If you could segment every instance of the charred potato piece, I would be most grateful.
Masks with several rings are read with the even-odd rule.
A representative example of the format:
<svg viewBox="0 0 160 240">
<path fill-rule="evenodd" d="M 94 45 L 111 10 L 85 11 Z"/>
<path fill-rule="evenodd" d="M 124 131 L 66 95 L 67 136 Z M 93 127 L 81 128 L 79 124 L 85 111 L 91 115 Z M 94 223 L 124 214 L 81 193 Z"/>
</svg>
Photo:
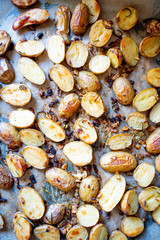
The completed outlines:
<svg viewBox="0 0 160 240">
<path fill-rule="evenodd" d="M 45 48 L 42 42 L 35 40 L 21 40 L 16 43 L 15 49 L 17 52 L 19 54 L 25 57 L 37 57 L 39 56 L 44 52 Z"/>
<path fill-rule="evenodd" d="M 9 35 L 6 31 L 2 30 L 0 30 L 0 56 L 4 55 L 6 52 L 10 44 L 11 40 L 10 36 Z"/>
<path fill-rule="evenodd" d="M 21 8 L 27 8 L 31 6 L 37 2 L 37 0 L 11 0 L 13 4 Z"/>
<path fill-rule="evenodd" d="M 88 238 L 88 233 L 86 229 L 87 228 L 82 227 L 84 226 L 78 225 L 76 225 L 72 227 L 68 232 L 66 236 L 66 239 L 69 240 L 76 240 L 80 239 L 87 240 Z"/>
<path fill-rule="evenodd" d="M 47 50 L 48 56 L 49 58 L 52 62 L 57 64 L 62 62 L 64 60 L 65 56 L 65 44 L 63 38 L 59 35 L 54 35 L 50 37 L 47 44 Z"/>
<path fill-rule="evenodd" d="M 21 142 L 20 139 L 19 134 L 16 128 L 10 124 L 6 122 L 1 122 L 0 125 L 0 140 L 8 146 L 8 148 L 13 149 L 19 148 L 21 146 Z"/>
<path fill-rule="evenodd" d="M 160 37 L 150 36 L 148 36 L 144 38 L 141 42 L 139 46 L 139 52 L 140 52 L 142 56 L 150 58 L 154 57 L 158 55 L 160 51 Z"/>
<path fill-rule="evenodd" d="M 160 225 L 160 205 L 157 209 L 156 207 L 156 210 L 153 211 L 152 216 L 153 220 L 159 225 Z"/>
<path fill-rule="evenodd" d="M 127 217 L 122 220 L 121 224 L 122 232 L 129 237 L 135 237 L 143 232 L 144 228 L 144 224 L 142 220 L 140 218 L 131 216 L 132 217 Z"/>
<path fill-rule="evenodd" d="M 107 71 L 110 66 L 110 61 L 109 57 L 106 56 L 101 54 L 99 54 L 94 56 L 90 59 L 89 64 L 89 68 L 93 73 L 97 74 L 101 74 Z"/>
<path fill-rule="evenodd" d="M 151 85 L 155 87 L 160 87 L 160 68 L 152 68 L 148 70 L 146 74 L 146 81 Z"/>
<path fill-rule="evenodd" d="M 65 206 L 62 204 L 54 203 L 56 204 L 52 204 L 48 206 L 45 213 L 43 217 L 43 222 L 47 224 L 53 225 L 59 223 L 63 218 L 65 214 Z"/>
<path fill-rule="evenodd" d="M 154 154 L 159 154 L 160 152 L 160 127 L 156 128 L 150 135 L 147 139 L 146 142 L 146 148 L 149 153 Z"/>
<path fill-rule="evenodd" d="M 53 167 L 49 169 L 48 169 L 45 174 L 47 180 L 50 184 L 56 188 L 57 188 L 65 192 L 67 192 L 71 190 L 72 190 L 73 187 L 75 187 L 75 179 L 66 171 L 60 168 Z"/>
<path fill-rule="evenodd" d="M 6 58 L 0 57 L 0 82 L 1 82 L 5 84 L 9 83 L 14 79 L 15 75 L 15 74 L 14 70 L 9 62 Z"/>
<path fill-rule="evenodd" d="M 24 129 L 20 131 L 19 134 L 22 144 L 23 142 L 26 145 L 30 146 L 34 146 L 38 147 L 44 144 L 45 140 L 44 137 L 40 131 L 33 129 Z"/>
<path fill-rule="evenodd" d="M 58 229 L 56 227 L 49 225 L 43 224 L 45 225 L 41 225 L 35 228 L 33 232 L 36 237 L 40 240 L 60 240 L 60 233 Z"/>
<path fill-rule="evenodd" d="M 160 37 L 160 21 L 157 19 L 153 19 L 149 21 L 146 23 L 146 31 L 149 35 L 154 36 Z"/>
<path fill-rule="evenodd" d="M 88 6 L 89 10 L 89 24 L 93 24 L 98 18 L 100 13 L 100 7 L 97 1 L 95 0 L 82 0 L 82 3 L 86 4 Z"/>
<path fill-rule="evenodd" d="M 155 166 L 158 173 L 160 173 L 160 155 L 158 155 L 155 160 Z"/>
<path fill-rule="evenodd" d="M 123 77 L 120 77 L 116 79 L 113 84 L 113 90 L 115 94 L 118 101 L 123 105 L 127 105 L 131 104 L 131 103 L 133 99 L 135 94 L 134 89 L 132 85 L 129 80 Z"/>
<path fill-rule="evenodd" d="M 26 164 L 24 160 L 24 159 L 19 156 L 15 154 L 7 154 L 6 157 L 6 162 L 8 167 L 10 171 L 14 177 L 18 178 L 23 176 L 26 170 Z"/>
<path fill-rule="evenodd" d="M 13 184 L 13 180 L 12 176 L 5 167 L 0 164 L 0 189 L 4 189 L 4 190 L 12 188 Z"/>
<path fill-rule="evenodd" d="M 138 196 L 136 192 L 137 191 L 131 190 L 130 190 L 126 192 L 123 197 L 121 201 L 121 210 L 125 213 L 123 214 L 129 215 L 133 215 L 137 212 L 139 204 L 138 201 Z"/>
<path fill-rule="evenodd" d="M 108 239 L 108 232 L 107 227 L 103 224 L 100 223 L 96 225 L 91 229 L 89 240 L 98 240 L 96 239 L 104 240 Z"/>
<path fill-rule="evenodd" d="M 132 143 L 132 136 L 131 134 L 127 134 L 121 133 L 123 134 L 117 134 L 113 136 L 110 138 L 109 139 L 106 144 L 111 150 L 121 150 L 129 147 Z"/>
<path fill-rule="evenodd" d="M 34 113 L 31 111 L 27 109 L 18 109 L 16 110 L 11 112 L 9 116 L 9 120 L 10 124 L 18 128 L 25 128 L 29 127 L 33 125 L 36 117 Z"/>
<path fill-rule="evenodd" d="M 132 7 L 125 7 L 121 9 L 120 9 L 118 13 L 117 12 L 116 20 L 117 24 L 121 29 L 127 31 L 125 30 L 129 30 L 135 26 L 138 20 L 138 13 L 136 9 Z"/>
<path fill-rule="evenodd" d="M 110 48 L 107 53 L 108 58 L 109 57 L 111 64 L 112 67 L 116 69 L 122 64 L 123 56 L 121 50 L 117 48 Z"/>
<path fill-rule="evenodd" d="M 98 221 L 100 216 L 99 213 L 98 209 L 92 205 L 88 204 L 83 204 L 85 205 L 81 205 L 78 209 L 76 215 L 77 215 L 77 219 L 80 224 L 85 227 L 91 227 L 95 225 Z"/>
<path fill-rule="evenodd" d="M 4 227 L 4 221 L 2 215 L 0 213 L 0 229 L 1 231 Z"/>
<path fill-rule="evenodd" d="M 147 118 L 144 114 L 137 112 L 132 112 L 134 113 L 130 113 L 126 119 L 127 125 L 131 128 L 135 130 L 142 130 L 146 129 L 149 125 Z"/>
<path fill-rule="evenodd" d="M 151 186 L 143 190 L 142 191 L 139 195 L 139 202 L 141 207 L 146 211 L 154 211 L 160 204 L 160 188 L 159 188 L 155 186 Z"/>
<path fill-rule="evenodd" d="M 160 114 L 159 116 L 160 110 L 160 102 L 158 102 L 158 103 L 154 105 L 150 112 L 149 117 L 150 120 L 154 123 L 159 123 L 160 121 Z"/>
<path fill-rule="evenodd" d="M 109 238 L 109 240 L 128 240 L 128 239 L 121 231 L 117 230 L 113 231 Z"/>
</svg>

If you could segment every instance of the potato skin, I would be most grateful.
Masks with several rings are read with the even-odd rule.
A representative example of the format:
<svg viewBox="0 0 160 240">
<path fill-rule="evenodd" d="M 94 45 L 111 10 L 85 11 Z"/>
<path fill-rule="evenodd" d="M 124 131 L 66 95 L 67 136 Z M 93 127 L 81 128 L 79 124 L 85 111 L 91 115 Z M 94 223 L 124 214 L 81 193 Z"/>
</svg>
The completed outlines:
<svg viewBox="0 0 160 240">
<path fill-rule="evenodd" d="M 121 201 L 121 210 L 127 215 L 133 215 L 137 212 L 138 208 L 138 196 L 136 192 L 137 191 L 131 190 L 130 190 L 126 192 L 123 197 Z"/>
<path fill-rule="evenodd" d="M 160 51 L 160 37 L 152 36 L 146 36 L 141 42 L 139 46 L 139 52 L 140 52 L 142 56 L 150 58 L 154 57 L 158 55 Z"/>
<path fill-rule="evenodd" d="M 142 113 L 137 112 L 133 112 L 131 113 L 130 113 L 126 119 L 126 122 L 129 127 L 135 130 L 142 130 L 146 129 L 149 125 L 146 115 L 145 115 Z"/>
<path fill-rule="evenodd" d="M 13 4 L 21 8 L 27 8 L 31 6 L 37 2 L 37 0 L 11 0 Z"/>
<path fill-rule="evenodd" d="M 77 82 L 82 88 L 83 89 L 87 92 L 94 92 L 98 91 L 101 87 L 101 83 L 97 77 L 97 76 L 92 73 L 93 72 L 84 71 L 80 71 L 78 76 L 76 80 Z"/>
<path fill-rule="evenodd" d="M 11 65 L 7 59 L 8 58 L 0 57 L 0 81 L 3 83 L 9 83 L 14 79 L 15 75 L 15 73 Z"/>
<path fill-rule="evenodd" d="M 150 135 L 147 139 L 146 142 L 146 149 L 149 153 L 154 154 L 159 154 L 160 152 L 160 127 L 156 128 Z"/>
<path fill-rule="evenodd" d="M 129 7 L 125 7 L 119 10 L 118 14 L 117 12 L 116 20 L 117 24 L 121 29 L 126 31 L 129 30 L 135 26 L 138 20 L 138 13 L 136 9 L 132 7 L 128 6 Z M 127 10 L 126 14 L 124 14 L 126 10 Z"/>
<path fill-rule="evenodd" d="M 0 189 L 4 189 L 4 190 L 12 188 L 13 184 L 13 180 L 12 176 L 5 167 L 0 164 Z"/>
<path fill-rule="evenodd" d="M 19 178 L 17 177 L 22 177 L 26 170 L 26 163 L 23 158 L 22 158 L 19 156 L 15 154 L 7 154 L 6 157 L 6 162 L 9 169 L 13 176 Z"/>
<path fill-rule="evenodd" d="M 4 30 L 0 30 L 0 56 L 4 55 L 8 49 L 9 46 L 11 41 L 10 35 L 5 31 Z"/>
<path fill-rule="evenodd" d="M 48 206 L 44 215 L 43 219 L 44 223 L 53 225 L 59 223 L 63 218 L 65 214 L 65 206 L 62 204 L 54 203 L 56 204 L 52 204 Z"/>
<path fill-rule="evenodd" d="M 158 155 L 155 160 L 155 166 L 158 173 L 160 173 L 160 155 Z"/>
<path fill-rule="evenodd" d="M 160 73 L 160 68 L 152 68 L 148 70 L 146 74 L 146 81 L 151 85 L 155 87 L 160 87 L 160 77 L 159 79 Z"/>
<path fill-rule="evenodd" d="M 124 234 L 128 236 L 129 237 L 135 237 L 141 233 L 144 229 L 144 225 L 143 221 L 140 218 L 136 217 L 131 216 L 124 218 L 121 223 L 121 228 Z"/>
<path fill-rule="evenodd" d="M 86 32 L 89 21 L 89 9 L 87 5 L 83 3 L 79 3 L 75 8 L 71 19 L 71 28 L 72 32 L 76 35 L 82 35 Z"/>
<path fill-rule="evenodd" d="M 107 55 L 110 59 L 111 63 L 111 66 L 116 69 L 117 68 L 121 65 L 123 58 L 122 51 L 121 53 L 120 49 L 116 48 L 110 48 L 107 53 Z"/>
</svg>

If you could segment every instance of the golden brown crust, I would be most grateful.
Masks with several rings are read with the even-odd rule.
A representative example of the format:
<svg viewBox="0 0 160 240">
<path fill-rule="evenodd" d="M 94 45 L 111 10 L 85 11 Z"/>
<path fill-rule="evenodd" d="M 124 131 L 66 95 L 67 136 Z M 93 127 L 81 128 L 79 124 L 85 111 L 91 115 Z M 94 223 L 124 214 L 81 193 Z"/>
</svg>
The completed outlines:
<svg viewBox="0 0 160 240">
<path fill-rule="evenodd" d="M 0 163 L 0 189 L 4 189 L 4 190 L 12 188 L 13 184 L 13 180 L 12 175 L 8 172 L 6 168 L 4 168 Z"/>
</svg>

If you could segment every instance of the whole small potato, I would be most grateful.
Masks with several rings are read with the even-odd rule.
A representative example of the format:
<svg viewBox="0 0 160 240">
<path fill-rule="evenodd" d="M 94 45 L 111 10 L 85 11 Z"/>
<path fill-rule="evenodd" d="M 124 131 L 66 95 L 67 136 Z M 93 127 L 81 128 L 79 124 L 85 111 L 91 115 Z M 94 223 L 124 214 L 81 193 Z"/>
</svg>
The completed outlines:
<svg viewBox="0 0 160 240">
<path fill-rule="evenodd" d="M 12 175 L 8 172 L 6 168 L 0 164 L 0 189 L 6 189 L 4 190 L 12 188 L 13 184 L 13 180 Z"/>
<path fill-rule="evenodd" d="M 86 202 L 92 202 L 96 197 L 99 191 L 99 183 L 96 177 L 92 175 L 91 175 L 87 177 L 82 180 L 80 184 L 79 193 L 81 199 Z"/>
<path fill-rule="evenodd" d="M 71 19 L 71 28 L 72 32 L 76 35 L 81 35 L 85 33 L 86 32 L 89 21 L 89 9 L 87 5 L 83 3 L 79 3 L 75 8 Z"/>
<path fill-rule="evenodd" d="M 56 204 L 52 204 L 48 206 L 44 215 L 43 219 L 44 223 L 53 225 L 59 223 L 63 218 L 65 214 L 65 206 L 62 204 L 54 203 Z"/>
<path fill-rule="evenodd" d="M 154 154 L 159 154 L 160 152 L 160 127 L 159 127 L 155 129 L 147 139 L 146 142 L 146 148 L 149 153 Z"/>
<path fill-rule="evenodd" d="M 118 101 L 123 105 L 127 105 L 131 104 L 131 103 L 133 99 L 135 94 L 134 89 L 132 85 L 129 80 L 123 77 L 120 77 L 116 79 L 113 84 L 113 90 L 115 94 Z"/>
<path fill-rule="evenodd" d="M 2 30 L 0 30 L 0 56 L 4 55 L 6 52 L 10 44 L 11 40 L 10 36 L 9 35 L 6 31 Z"/>
<path fill-rule="evenodd" d="M 14 79 L 15 75 L 15 73 L 11 65 L 7 59 L 3 57 L 0 57 L 0 81 L 3 83 L 9 83 Z"/>
</svg>

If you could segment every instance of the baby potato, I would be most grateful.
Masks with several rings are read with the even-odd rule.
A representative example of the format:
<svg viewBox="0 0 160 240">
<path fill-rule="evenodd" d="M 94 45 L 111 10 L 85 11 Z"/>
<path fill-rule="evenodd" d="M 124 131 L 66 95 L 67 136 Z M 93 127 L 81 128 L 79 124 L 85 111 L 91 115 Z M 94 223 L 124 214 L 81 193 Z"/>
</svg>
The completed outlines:
<svg viewBox="0 0 160 240">
<path fill-rule="evenodd" d="M 70 21 L 71 13 L 69 7 L 63 5 L 62 7 L 62 5 L 58 7 L 55 14 L 55 22 L 56 30 L 56 34 L 61 35 L 64 40 L 65 44 L 70 44 L 70 38 L 69 34 L 70 28 L 69 30 L 70 23 L 69 25 Z"/>
<path fill-rule="evenodd" d="M 56 227 L 49 225 L 43 224 L 45 225 L 41 225 L 35 228 L 33 232 L 36 237 L 40 240 L 60 240 L 60 233 L 58 229 Z"/>
<path fill-rule="evenodd" d="M 113 176 L 112 176 L 110 180 L 105 184 L 101 190 L 99 195 L 98 196 L 99 204 L 104 211 L 107 212 L 111 212 L 114 207 L 119 203 L 125 191 L 126 186 L 126 182 L 125 178 L 117 173 Z"/>
<path fill-rule="evenodd" d="M 69 91 L 73 90 L 74 84 L 74 80 L 73 76 L 69 70 L 70 69 L 68 69 L 64 66 L 60 64 L 55 64 L 57 65 L 52 66 L 49 73 L 50 78 L 56 83 L 54 84 L 57 84 L 60 89 L 65 92 L 71 92 Z"/>
<path fill-rule="evenodd" d="M 45 22 L 49 17 L 49 12 L 47 10 L 38 8 L 34 8 L 34 9 L 29 10 L 19 15 L 15 20 L 12 27 L 14 29 L 12 30 L 17 30 L 25 27 L 31 25 L 36 24 L 40 24 Z"/>
<path fill-rule="evenodd" d="M 107 57 L 109 57 L 111 64 L 112 67 L 116 69 L 121 65 L 123 58 L 123 56 L 121 50 L 117 48 L 110 48 L 107 53 Z"/>
<path fill-rule="evenodd" d="M 134 171 L 133 176 L 135 180 L 138 184 L 139 186 L 144 187 L 148 187 L 150 185 L 154 178 L 155 174 L 155 169 L 153 165 L 146 162 L 142 162 L 144 163 L 139 164 L 135 170 Z"/>
<path fill-rule="evenodd" d="M 77 214 L 77 219 L 80 224 L 85 227 L 91 227 L 95 225 L 98 221 L 100 216 L 99 213 L 98 209 L 92 205 L 88 204 L 84 204 L 80 206 L 77 211 L 76 216 Z"/>
<path fill-rule="evenodd" d="M 4 227 L 4 221 L 2 215 L 0 213 L 0 229 L 1 231 Z"/>
<path fill-rule="evenodd" d="M 97 77 L 96 75 L 95 75 L 91 72 L 86 71 L 82 70 L 84 71 L 80 71 L 78 77 L 77 76 L 76 80 L 79 86 L 87 92 L 97 92 L 101 87 L 101 83 Z"/>
<path fill-rule="evenodd" d="M 128 240 L 128 239 L 121 231 L 117 230 L 113 231 L 109 238 L 109 240 Z"/>
<path fill-rule="evenodd" d="M 160 37 L 160 21 L 157 19 L 152 19 L 146 23 L 146 31 L 149 35 L 154 36 Z"/>
<path fill-rule="evenodd" d="M 101 117 L 104 113 L 105 112 L 105 108 L 104 103 L 100 95 L 94 92 L 89 92 L 87 93 L 83 96 L 83 97 L 81 101 L 81 105 L 84 110 L 85 110 L 87 114 L 93 117 L 97 118 Z"/>
<path fill-rule="evenodd" d="M 18 200 L 21 208 L 23 212 L 29 219 L 33 220 L 37 220 L 41 219 L 44 214 L 45 210 L 45 206 L 43 200 L 39 194 L 34 188 L 30 187 L 26 186 L 28 187 L 22 187 L 19 192 L 18 196 Z"/>
<path fill-rule="evenodd" d="M 94 201 L 97 196 L 97 195 L 99 191 L 99 183 L 96 177 L 92 175 L 91 175 L 87 177 L 82 179 L 81 183 L 80 184 L 79 191 L 79 195 L 82 200 L 82 201 L 86 202 L 90 202 Z"/>
<path fill-rule="evenodd" d="M 64 97 L 60 103 L 58 108 L 59 116 L 63 118 L 67 118 L 67 119 L 71 117 L 77 112 L 79 107 L 80 107 L 80 100 L 78 95 L 74 93 L 71 93 Z"/>
<path fill-rule="evenodd" d="M 94 144 L 92 143 L 96 142 L 97 138 L 97 134 L 96 130 L 94 126 L 90 120 L 86 118 L 80 118 L 78 119 L 77 119 L 74 125 L 74 130 L 77 134 L 79 138 L 83 141 L 88 144 Z"/>
<path fill-rule="evenodd" d="M 23 149 L 22 154 L 23 156 L 27 163 L 28 163 L 32 166 L 38 169 L 44 169 L 48 166 L 49 162 L 49 160 L 48 156 L 45 151 L 40 148 L 33 146 L 27 146 Z"/>
<path fill-rule="evenodd" d="M 72 42 L 69 48 L 66 53 L 66 61 L 69 66 L 73 68 L 79 68 L 85 65 L 86 62 L 88 58 L 88 52 L 87 48 L 83 42 L 81 41 L 75 41 L 77 42 Z"/>
<path fill-rule="evenodd" d="M 113 151 L 111 152 L 105 153 L 100 159 L 100 166 L 105 170 L 111 172 L 127 172 L 133 170 L 137 165 L 137 161 L 135 157 L 129 153 L 122 151 Z"/>
<path fill-rule="evenodd" d="M 138 112 L 133 112 L 131 113 L 130 113 L 126 119 L 127 125 L 131 128 L 135 130 L 143 130 L 147 128 L 148 128 L 149 125 L 146 115 L 143 114 Z"/>
<path fill-rule="evenodd" d="M 137 212 L 139 204 L 138 201 L 138 196 L 136 192 L 137 191 L 131 190 L 130 190 L 126 192 L 123 197 L 121 201 L 121 209 L 124 213 L 126 215 L 133 215 Z"/>
<path fill-rule="evenodd" d="M 0 57 L 0 82 L 4 83 L 5 84 L 9 83 L 14 79 L 15 75 L 15 73 L 10 63 L 7 59 L 8 58 Z"/>
<path fill-rule="evenodd" d="M 141 234 L 144 229 L 144 224 L 142 220 L 140 218 L 132 216 L 128 216 L 130 217 L 126 217 L 122 220 L 121 224 L 122 232 L 129 237 L 135 237 L 140 234 Z"/>
<path fill-rule="evenodd" d="M 121 133 L 123 134 L 117 134 L 113 136 L 110 138 L 109 139 L 106 144 L 111 150 L 121 150 L 129 147 L 132 143 L 132 136 L 131 134 L 127 134 Z"/>
<path fill-rule="evenodd" d="M 0 140 L 8 146 L 8 148 L 13 149 L 19 148 L 21 146 L 21 142 L 20 139 L 19 134 L 16 128 L 10 124 L 6 122 L 1 122 L 0 125 Z"/>
<path fill-rule="evenodd" d="M 98 18 L 100 13 L 100 7 L 97 1 L 95 0 L 82 0 L 82 3 L 86 4 L 88 6 L 89 10 L 89 24 L 93 24 Z"/>
<path fill-rule="evenodd" d="M 13 4 L 21 8 L 27 8 L 31 6 L 37 2 L 37 0 L 11 0 Z"/>
<path fill-rule="evenodd" d="M 155 129 L 149 136 L 146 141 L 146 149 L 149 153 L 154 154 L 159 154 L 160 152 L 160 127 L 159 127 Z"/>
<path fill-rule="evenodd" d="M 75 179 L 66 171 L 60 168 L 53 167 L 49 169 L 48 169 L 45 174 L 47 180 L 52 186 L 61 190 L 65 192 L 71 191 L 75 186 Z"/>
<path fill-rule="evenodd" d="M 138 93 L 133 100 L 133 106 L 137 111 L 142 112 L 148 110 L 153 107 L 158 100 L 159 99 L 157 91 L 155 88 L 148 88 L 146 89 L 145 89 Z"/>
<path fill-rule="evenodd" d="M 123 105 L 127 105 L 131 104 L 132 101 L 135 95 L 134 89 L 132 85 L 129 80 L 123 77 L 120 77 L 116 79 L 113 84 L 113 90 L 115 94 L 118 101 L 119 102 Z"/>
<path fill-rule="evenodd" d="M 25 128 L 29 127 L 33 125 L 36 117 L 34 113 L 31 111 L 27 109 L 18 109 L 13 111 L 12 111 L 9 116 L 9 120 L 10 124 L 18 128 Z"/>
<path fill-rule="evenodd" d="M 88 233 L 86 229 L 87 228 L 82 227 L 84 226 L 78 225 L 76 225 L 72 227 L 68 232 L 66 236 L 66 239 L 69 240 L 81 240 L 79 239 L 87 240 L 88 238 Z"/>
<path fill-rule="evenodd" d="M 158 155 L 155 160 L 155 166 L 158 173 L 160 173 L 160 155 Z"/>
<path fill-rule="evenodd" d="M 160 87 L 160 76 L 159 78 L 160 74 L 160 68 L 152 68 L 148 70 L 146 74 L 146 81 L 151 85 L 155 87 Z"/>
<path fill-rule="evenodd" d="M 65 56 L 65 47 L 64 38 L 63 40 L 62 36 L 58 35 L 54 35 L 50 37 L 47 44 L 47 51 L 49 59 L 54 63 L 60 63 L 64 60 Z"/>
<path fill-rule="evenodd" d="M 8 49 L 9 46 L 11 41 L 10 35 L 5 31 L 4 30 L 0 30 L 0 56 L 4 55 Z"/>
<path fill-rule="evenodd" d="M 138 64 L 139 58 L 139 50 L 137 45 L 134 39 L 128 36 L 124 37 L 123 37 L 121 41 L 120 46 L 124 59 L 127 64 L 131 66 L 136 66 L 137 62 Z"/>
<path fill-rule="evenodd" d="M 15 236 L 17 240 L 29 240 L 32 232 L 32 226 L 30 222 L 29 222 L 27 218 L 24 214 L 20 212 L 16 212 L 13 217 L 13 229 Z"/>
<path fill-rule="evenodd" d="M 75 8 L 72 16 L 70 25 L 72 32 L 76 35 L 82 35 L 86 32 L 89 21 L 89 9 L 87 5 L 81 2 L 80 2 Z"/>
<path fill-rule="evenodd" d="M 6 162 L 9 169 L 13 176 L 14 177 L 18 178 L 23 176 L 26 170 L 26 164 L 23 158 L 15 154 L 7 154 L 6 157 Z"/>
<path fill-rule="evenodd" d="M 84 166 L 88 164 L 92 161 L 93 155 L 93 151 L 91 146 L 81 141 L 74 141 L 69 143 L 64 146 L 63 151 L 64 155 L 75 165 L 81 167 L 79 166 Z"/>
<path fill-rule="evenodd" d="M 136 9 L 132 7 L 125 7 L 121 9 L 120 9 L 116 16 L 116 20 L 117 24 L 121 29 L 127 31 L 125 30 L 129 30 L 135 26 L 138 20 L 138 13 Z"/>
<path fill-rule="evenodd" d="M 53 141 L 55 142 L 59 142 L 63 141 L 66 137 L 65 130 L 56 122 L 50 119 L 46 118 L 41 118 L 40 120 L 39 118 L 38 125 L 40 129 L 45 135 L 47 137 Z"/>
<path fill-rule="evenodd" d="M 89 64 L 89 68 L 93 73 L 97 74 L 101 74 L 107 71 L 110 66 L 110 61 L 109 57 L 106 56 L 101 54 L 99 54 L 94 56 L 90 59 Z"/>
<path fill-rule="evenodd" d="M 50 205 L 47 208 L 45 213 L 43 217 L 43 222 L 47 224 L 53 225 L 59 223 L 63 218 L 65 214 L 65 206 L 62 204 L 55 203 Z"/>
<path fill-rule="evenodd" d="M 31 128 L 27 129 L 24 129 L 19 132 L 19 134 L 21 142 L 28 146 L 34 146 L 38 147 L 43 145 L 45 141 L 44 137 L 40 131 L 34 129 L 30 129 Z"/>
<path fill-rule="evenodd" d="M 157 209 L 156 207 L 156 210 L 153 211 L 152 216 L 153 220 L 159 225 L 160 225 L 160 205 Z"/>
<path fill-rule="evenodd" d="M 0 164 L 0 189 L 5 189 L 3 190 L 11 189 L 13 185 L 13 180 L 12 176 L 6 168 Z"/>
<path fill-rule="evenodd" d="M 91 229 L 89 240 L 98 240 L 96 239 L 104 240 L 108 239 L 108 232 L 107 227 L 103 224 L 100 223 L 96 225 Z"/>
<path fill-rule="evenodd" d="M 142 191 L 139 195 L 139 202 L 141 207 L 146 211 L 154 211 L 160 204 L 160 188 L 159 188 L 155 186 L 151 186 L 143 190 Z"/>
<path fill-rule="evenodd" d="M 10 85 L 3 87 L 0 91 L 0 95 L 2 99 L 3 100 L 7 103 L 14 106 L 23 106 L 30 102 L 31 98 L 31 90 L 24 84 L 10 84 Z"/>
<path fill-rule="evenodd" d="M 97 20 L 92 26 L 90 30 L 89 36 L 89 40 L 91 44 L 97 47 L 101 47 L 105 45 L 106 45 L 107 41 L 108 42 L 112 35 L 112 27 L 110 23 L 105 20 L 101 19 L 99 20 Z"/>
<path fill-rule="evenodd" d="M 160 102 L 159 102 L 155 104 L 151 110 L 149 115 L 149 119 L 154 123 L 159 123 L 160 121 L 160 114 L 159 116 L 160 110 Z"/>
<path fill-rule="evenodd" d="M 146 36 L 141 42 L 139 46 L 139 52 L 140 52 L 142 56 L 151 58 L 157 56 L 159 54 L 160 50 L 160 37 L 152 36 Z"/>
<path fill-rule="evenodd" d="M 16 43 L 15 49 L 17 52 L 19 54 L 25 57 L 37 57 L 39 56 L 44 52 L 45 48 L 42 42 L 35 40 L 21 40 Z"/>
</svg>

